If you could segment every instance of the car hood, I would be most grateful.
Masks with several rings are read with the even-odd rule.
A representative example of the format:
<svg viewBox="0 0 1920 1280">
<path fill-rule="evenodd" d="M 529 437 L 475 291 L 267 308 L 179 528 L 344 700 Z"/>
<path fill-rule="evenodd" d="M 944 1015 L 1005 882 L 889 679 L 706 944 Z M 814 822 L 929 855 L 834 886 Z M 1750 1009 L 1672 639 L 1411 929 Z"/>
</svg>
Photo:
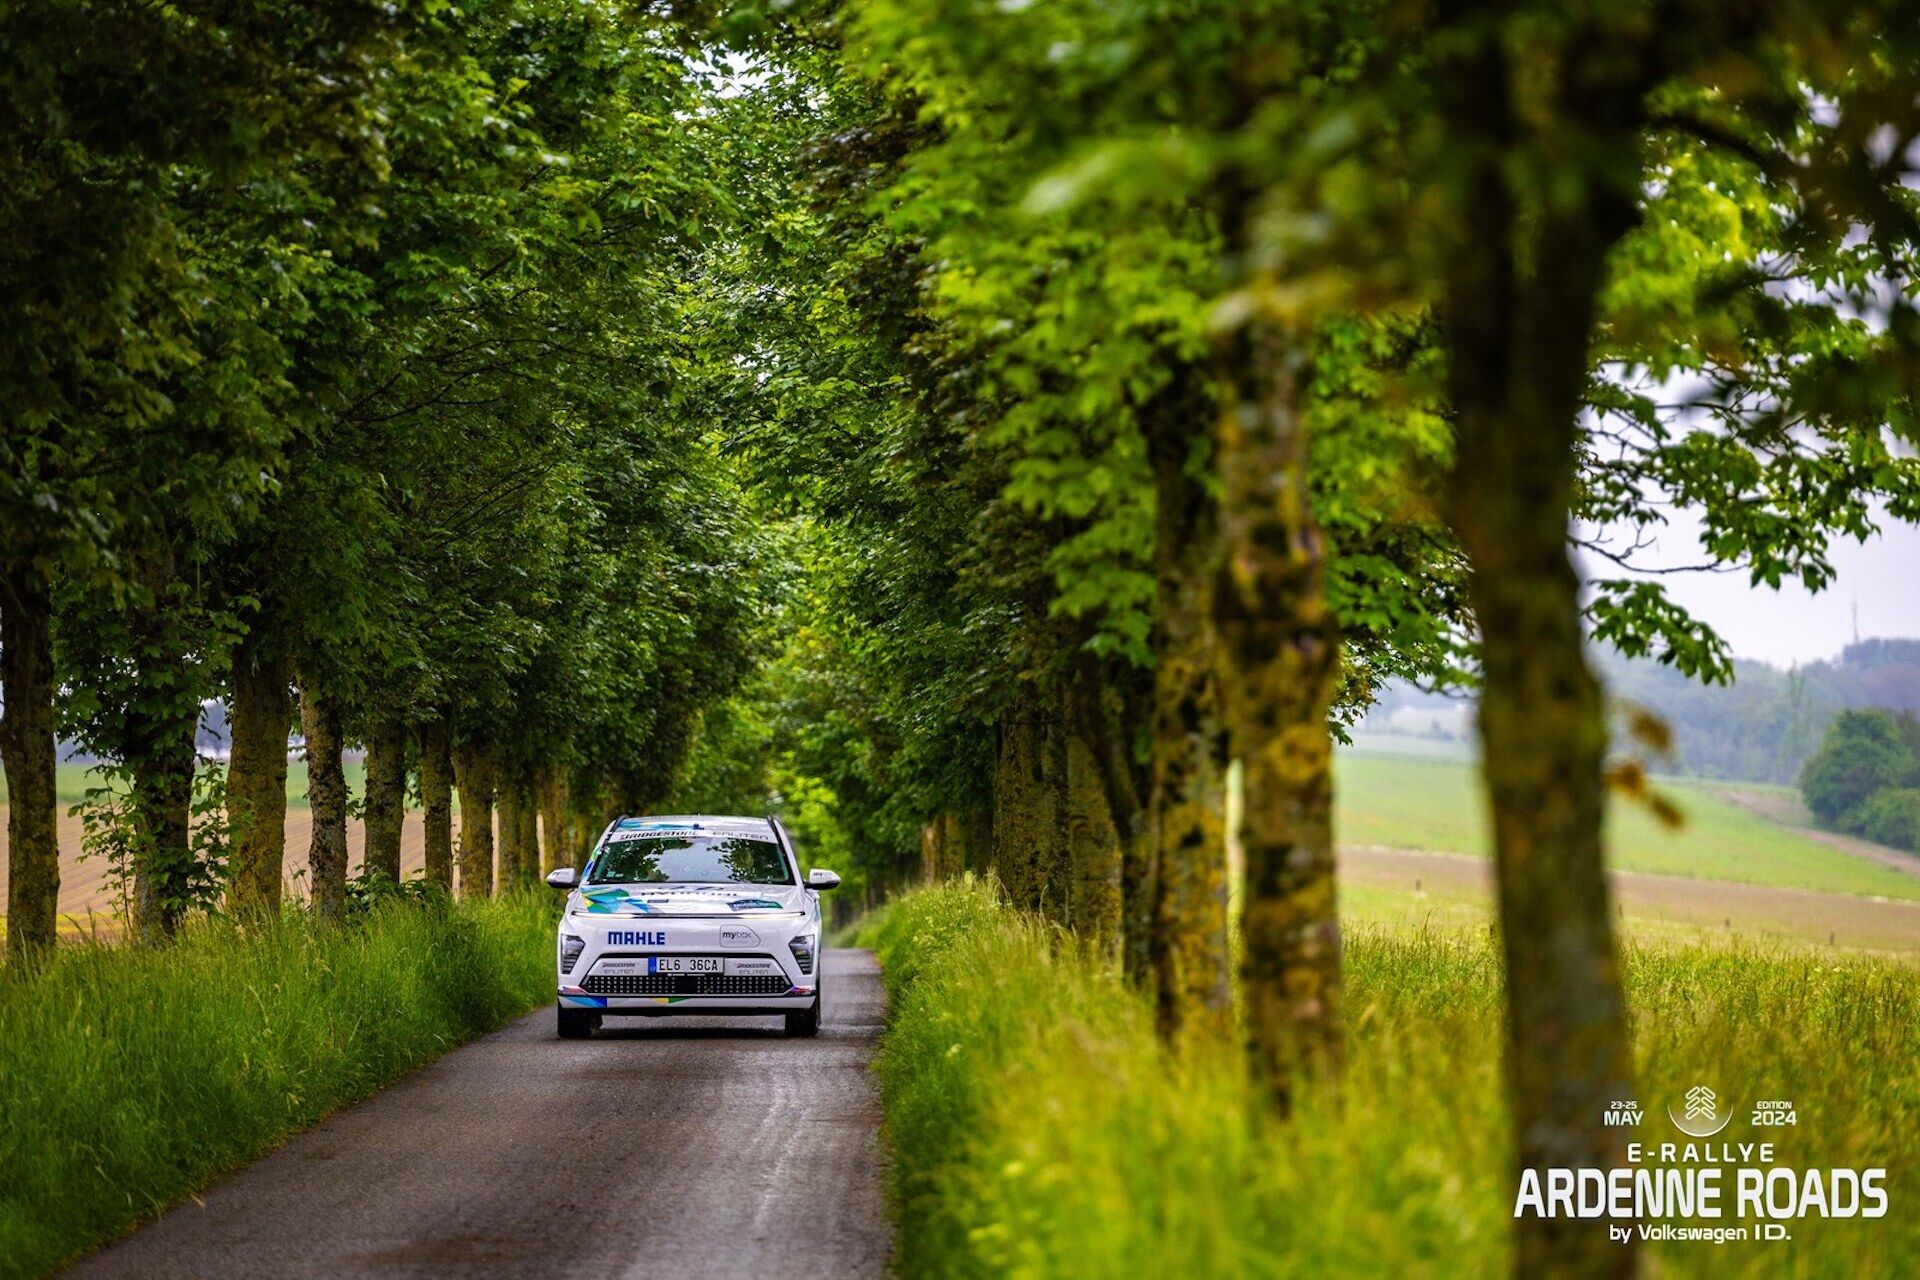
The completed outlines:
<svg viewBox="0 0 1920 1280">
<path fill-rule="evenodd" d="M 577 911 L 590 915 L 715 916 L 751 915 L 806 910 L 807 904 L 806 889 L 797 886 L 687 884 L 607 884 L 580 888 Z"/>
</svg>

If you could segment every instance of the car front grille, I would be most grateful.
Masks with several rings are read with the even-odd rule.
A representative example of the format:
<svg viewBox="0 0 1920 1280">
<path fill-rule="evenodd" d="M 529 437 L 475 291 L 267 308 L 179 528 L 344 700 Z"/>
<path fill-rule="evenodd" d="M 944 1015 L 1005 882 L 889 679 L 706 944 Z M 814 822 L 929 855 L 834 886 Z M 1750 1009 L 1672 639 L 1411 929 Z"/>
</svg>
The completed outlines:
<svg viewBox="0 0 1920 1280">
<path fill-rule="evenodd" d="M 787 994 L 792 985 L 786 977 L 778 975 L 729 975 L 719 974 L 649 975 L 589 975 L 582 983 L 582 989 L 589 994 L 617 996 L 778 996 Z"/>
</svg>

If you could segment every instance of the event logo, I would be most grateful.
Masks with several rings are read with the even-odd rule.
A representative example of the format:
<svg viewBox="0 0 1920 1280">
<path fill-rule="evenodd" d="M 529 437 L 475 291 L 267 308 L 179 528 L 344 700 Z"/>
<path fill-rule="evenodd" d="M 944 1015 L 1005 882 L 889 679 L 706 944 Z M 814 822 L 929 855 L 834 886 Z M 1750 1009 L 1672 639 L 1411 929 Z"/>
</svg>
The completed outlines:
<svg viewBox="0 0 1920 1280">
<path fill-rule="evenodd" d="M 1721 1112 L 1715 1091 L 1704 1085 L 1694 1085 L 1685 1095 L 1683 1114 L 1676 1114 L 1672 1103 L 1668 1107 L 1668 1114 L 1675 1126 L 1688 1135 L 1699 1138 L 1712 1137 L 1724 1129 L 1731 1119 L 1731 1109 Z"/>
<path fill-rule="evenodd" d="M 1600 1219 L 1612 1241 L 1776 1242 L 1792 1239 L 1793 1223 L 1803 1218 L 1882 1219 L 1889 1211 L 1885 1168 L 1805 1167 L 1789 1164 L 1773 1139 L 1798 1126 L 1799 1116 L 1792 1100 L 1768 1099 L 1753 1102 L 1750 1113 L 1706 1084 L 1697 1082 L 1666 1106 L 1669 1119 L 1687 1140 L 1629 1141 L 1624 1148 L 1625 1163 L 1617 1168 L 1555 1167 L 1522 1170 L 1514 1217 Z M 1640 1128 L 1647 1113 L 1637 1100 L 1615 1099 L 1604 1107 L 1599 1120 L 1607 1127 Z M 1741 1140 L 1702 1141 L 1726 1131 L 1736 1111 L 1751 1115 L 1751 1133 Z"/>
</svg>

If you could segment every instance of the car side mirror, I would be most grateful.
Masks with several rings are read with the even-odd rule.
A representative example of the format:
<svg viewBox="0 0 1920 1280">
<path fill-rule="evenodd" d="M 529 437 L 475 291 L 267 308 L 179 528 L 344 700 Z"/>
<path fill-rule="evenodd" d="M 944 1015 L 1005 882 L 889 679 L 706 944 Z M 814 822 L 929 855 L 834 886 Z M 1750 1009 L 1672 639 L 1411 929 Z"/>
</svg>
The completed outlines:
<svg viewBox="0 0 1920 1280">
<path fill-rule="evenodd" d="M 841 878 L 834 871 L 817 868 L 809 872 L 807 883 L 807 887 L 814 890 L 829 890 L 838 887 L 841 883 Z"/>
<path fill-rule="evenodd" d="M 578 882 L 578 873 L 574 867 L 562 867 L 548 873 L 545 880 L 548 885 L 560 889 L 572 889 Z"/>
</svg>

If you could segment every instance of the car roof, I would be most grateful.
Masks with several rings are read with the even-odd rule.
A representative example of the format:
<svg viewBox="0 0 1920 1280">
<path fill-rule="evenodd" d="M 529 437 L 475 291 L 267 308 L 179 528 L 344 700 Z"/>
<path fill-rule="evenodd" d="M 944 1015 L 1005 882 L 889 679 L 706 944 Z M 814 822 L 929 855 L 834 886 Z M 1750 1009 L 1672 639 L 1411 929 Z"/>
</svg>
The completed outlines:
<svg viewBox="0 0 1920 1280">
<path fill-rule="evenodd" d="M 698 830 L 718 836 L 750 837 L 765 840 L 775 840 L 773 824 L 769 819 L 732 815 L 697 814 L 693 815 L 665 815 L 623 816 L 615 821 L 612 828 L 617 831 L 629 831 L 659 828 Z"/>
</svg>

